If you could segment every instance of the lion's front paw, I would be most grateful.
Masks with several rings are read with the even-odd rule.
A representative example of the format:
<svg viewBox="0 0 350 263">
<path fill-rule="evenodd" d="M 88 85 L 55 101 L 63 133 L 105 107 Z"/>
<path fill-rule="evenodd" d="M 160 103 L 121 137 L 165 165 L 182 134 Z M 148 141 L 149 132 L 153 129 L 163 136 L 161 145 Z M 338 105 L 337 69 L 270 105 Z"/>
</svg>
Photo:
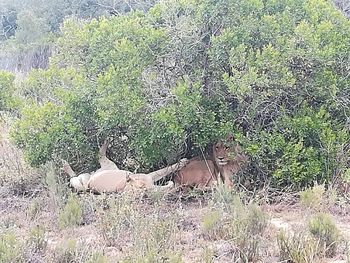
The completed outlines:
<svg viewBox="0 0 350 263">
<path fill-rule="evenodd" d="M 169 181 L 166 186 L 167 189 L 172 188 L 175 186 L 174 182 L 173 181 Z"/>
<path fill-rule="evenodd" d="M 225 180 L 225 185 L 226 185 L 228 189 L 233 189 L 234 185 L 232 181 L 231 180 L 227 180 L 226 182 Z"/>
</svg>

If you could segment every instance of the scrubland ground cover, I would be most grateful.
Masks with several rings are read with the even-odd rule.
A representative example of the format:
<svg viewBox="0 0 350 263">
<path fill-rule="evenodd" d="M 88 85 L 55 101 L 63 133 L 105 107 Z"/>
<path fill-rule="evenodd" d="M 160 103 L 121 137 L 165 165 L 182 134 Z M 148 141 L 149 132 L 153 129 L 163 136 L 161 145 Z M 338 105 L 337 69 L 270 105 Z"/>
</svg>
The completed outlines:
<svg viewBox="0 0 350 263">
<path fill-rule="evenodd" d="M 204 193 L 197 190 L 185 191 L 175 190 L 166 194 L 147 192 L 135 194 L 126 193 L 120 194 L 98 195 L 90 193 L 75 193 L 68 187 L 63 175 L 50 164 L 40 169 L 30 169 L 21 160 L 22 153 L 9 143 L 5 138 L 1 140 L 1 180 L 0 223 L 0 262 L 349 262 L 350 221 L 350 205 L 346 197 L 333 189 L 318 185 L 301 192 L 296 196 L 292 194 L 284 193 L 279 200 L 273 200 L 262 190 L 254 194 L 248 192 L 237 186 L 233 192 L 222 186 Z M 7 167 L 20 169 L 19 175 Z M 15 154 L 17 158 L 9 158 L 10 154 Z"/>
<path fill-rule="evenodd" d="M 334 260 L 349 261 L 349 251 L 350 113 L 350 26 L 348 5 L 343 1 L 315 0 L 229 0 L 123 1 L 105 5 L 100 1 L 48 1 L 40 5 L 32 1 L 23 6 L 17 1 L 6 1 L 0 24 L 1 66 L 10 59 L 15 72 L 0 71 L 0 116 L 1 120 L 0 163 L 0 204 L 1 218 L 0 261 L 9 262 L 247 262 L 328 262 Z M 73 193 L 68 187 L 68 179 L 59 169 L 63 158 L 79 173 L 97 170 L 98 148 L 107 137 L 111 142 L 106 155 L 121 168 L 146 173 L 177 162 L 180 158 L 207 155 L 210 144 L 232 133 L 249 160 L 239 173 L 234 176 L 235 188 L 233 192 L 221 187 L 204 193 L 196 191 L 174 191 L 165 195 L 158 193 L 99 195 Z M 21 65 L 27 53 L 32 63 Z"/>
</svg>

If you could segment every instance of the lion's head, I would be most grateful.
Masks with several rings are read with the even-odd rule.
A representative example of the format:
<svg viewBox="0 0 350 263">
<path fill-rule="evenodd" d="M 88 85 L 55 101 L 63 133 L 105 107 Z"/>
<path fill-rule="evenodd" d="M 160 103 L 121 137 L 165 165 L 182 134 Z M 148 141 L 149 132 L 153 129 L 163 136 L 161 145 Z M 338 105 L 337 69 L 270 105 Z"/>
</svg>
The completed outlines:
<svg viewBox="0 0 350 263">
<path fill-rule="evenodd" d="M 241 150 L 240 146 L 236 143 L 234 137 L 232 136 L 228 136 L 228 138 L 224 141 L 219 141 L 213 145 L 213 155 L 215 163 L 219 166 L 224 166 L 228 164 L 229 162 L 233 161 L 238 157 L 241 155 Z"/>
</svg>

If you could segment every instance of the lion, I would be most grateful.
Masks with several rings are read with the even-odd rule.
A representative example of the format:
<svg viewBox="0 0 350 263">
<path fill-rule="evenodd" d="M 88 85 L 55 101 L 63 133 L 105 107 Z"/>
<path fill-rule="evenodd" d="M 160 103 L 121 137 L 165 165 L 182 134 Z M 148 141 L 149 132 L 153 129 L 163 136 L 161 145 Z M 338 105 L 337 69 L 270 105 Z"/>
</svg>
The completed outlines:
<svg viewBox="0 0 350 263">
<path fill-rule="evenodd" d="M 155 182 L 180 169 L 187 163 L 188 159 L 183 159 L 178 163 L 148 174 L 140 173 L 134 174 L 129 171 L 119 169 L 115 163 L 106 157 L 106 152 L 108 144 L 106 140 L 99 150 L 100 154 L 100 158 L 99 161 L 101 168 L 92 173 L 84 173 L 77 176 L 69 164 L 63 160 L 63 170 L 71 177 L 70 182 L 71 186 L 78 191 L 85 191 L 90 190 L 94 192 L 100 193 L 121 192 L 125 190 L 130 190 L 134 188 L 139 189 L 148 189 L 165 190 L 173 187 L 174 184 L 171 180 L 166 186 L 159 186 L 154 184 Z"/>
<path fill-rule="evenodd" d="M 175 185 L 180 186 L 189 186 L 202 189 L 214 186 L 222 181 L 228 188 L 233 188 L 233 183 L 230 177 L 234 174 L 238 172 L 247 161 L 247 157 L 243 154 L 239 145 L 235 141 L 234 136 L 230 136 L 224 141 L 219 141 L 212 146 L 212 159 L 201 159 L 197 157 L 190 159 L 186 165 L 178 171 L 174 178 Z"/>
</svg>

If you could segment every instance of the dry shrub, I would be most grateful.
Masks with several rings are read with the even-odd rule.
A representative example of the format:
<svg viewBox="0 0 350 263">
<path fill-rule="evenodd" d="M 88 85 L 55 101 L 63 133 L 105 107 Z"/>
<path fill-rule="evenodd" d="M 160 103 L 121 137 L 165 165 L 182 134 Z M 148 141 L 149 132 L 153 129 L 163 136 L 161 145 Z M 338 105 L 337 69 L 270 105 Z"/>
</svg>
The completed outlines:
<svg viewBox="0 0 350 263">
<path fill-rule="evenodd" d="M 58 246 L 53 253 L 52 257 L 47 258 L 47 261 L 51 262 L 60 263 L 79 263 L 83 262 L 90 263 L 104 263 L 108 262 L 107 257 L 102 253 L 98 251 L 90 245 L 83 242 L 78 242 L 74 239 L 67 239 Z"/>
<path fill-rule="evenodd" d="M 0 262 L 6 263 L 29 262 L 43 262 L 44 254 L 46 250 L 45 230 L 41 227 L 37 227 L 32 229 L 28 237 L 23 240 L 16 235 L 13 231 L 8 229 L 4 231 L 0 234 Z"/>
<path fill-rule="evenodd" d="M 261 244 L 262 244 L 264 232 L 267 226 L 267 217 L 258 206 L 250 204 L 244 206 L 239 197 L 229 190 L 224 188 L 219 188 L 218 192 L 214 193 L 214 210 L 205 215 L 202 221 L 203 233 L 206 238 L 215 240 L 220 239 L 228 240 L 236 248 L 236 252 L 231 257 L 238 261 L 245 262 L 258 261 L 260 257 Z"/>
<path fill-rule="evenodd" d="M 2 233 L 0 233 L 0 262 L 8 263 L 23 262 L 25 261 L 24 258 L 22 251 L 22 246 L 20 242 L 12 231 L 7 230 Z"/>
<path fill-rule="evenodd" d="M 43 208 L 43 204 L 42 204 L 41 200 L 37 199 L 35 199 L 31 201 L 26 211 L 26 214 L 29 219 L 29 220 L 36 220 L 40 213 Z"/>
<path fill-rule="evenodd" d="M 90 263 L 104 263 L 108 262 L 107 258 L 101 252 L 101 250 L 97 251 L 96 248 L 91 245 L 71 239 L 66 240 L 60 244 L 52 251 L 47 250 L 46 230 L 38 225 L 32 229 L 27 237 L 23 241 L 11 231 L 7 230 L 1 233 L 0 234 L 0 263 L 45 262 L 54 263 L 79 263 L 83 262 Z"/>
<path fill-rule="evenodd" d="M 174 250 L 176 242 L 177 223 L 177 218 L 176 214 L 164 214 L 157 205 L 153 207 L 152 212 L 143 211 L 141 207 L 137 205 L 126 195 L 121 195 L 114 199 L 110 198 L 108 201 L 108 209 L 100 211 L 99 219 L 99 227 L 102 236 L 108 246 L 120 246 L 120 244 L 132 244 L 125 250 L 127 251 L 122 262 L 158 262 L 166 259 L 172 262 L 180 262 L 176 259 L 182 257 Z"/>
<path fill-rule="evenodd" d="M 96 195 L 92 193 L 86 193 L 79 195 L 80 204 L 82 211 L 82 224 L 84 225 L 88 225 L 92 223 L 97 221 L 99 216 L 98 211 L 102 209 L 106 204 L 106 196 L 102 194 L 103 195 Z"/>
<path fill-rule="evenodd" d="M 41 168 L 45 171 L 45 175 L 43 177 L 44 185 L 47 190 L 50 200 L 54 210 L 58 210 L 59 209 L 65 205 L 69 196 L 71 192 L 69 188 L 68 189 L 68 185 L 65 181 L 65 178 L 61 177 L 57 168 L 54 164 L 53 162 L 49 162 Z"/>
<path fill-rule="evenodd" d="M 131 223 L 130 221 L 131 215 L 134 211 L 130 200 L 125 196 L 121 196 L 115 199 L 109 198 L 105 199 L 106 205 L 100 208 L 98 218 L 99 218 L 98 225 L 99 229 L 104 240 L 107 246 L 114 246 L 123 241 L 123 240 L 127 234 L 129 227 Z M 107 210 L 103 207 L 108 208 Z"/>
<path fill-rule="evenodd" d="M 339 231 L 332 219 L 328 214 L 322 213 L 318 213 L 309 220 L 308 226 L 308 230 L 295 230 L 288 233 L 281 231 L 278 235 L 277 239 L 280 253 L 280 260 L 288 262 L 298 262 L 302 263 L 317 262 L 326 257 L 331 257 L 335 256 L 340 239 Z"/>
<path fill-rule="evenodd" d="M 222 184 L 218 184 L 212 192 L 212 199 L 215 204 L 216 208 L 218 206 L 225 210 L 228 210 L 233 212 L 238 209 L 242 208 L 242 203 L 240 198 L 236 193 L 229 189 L 223 184 L 221 183 Z"/>
<path fill-rule="evenodd" d="M 25 262 L 44 262 L 47 251 L 47 247 L 46 230 L 44 227 L 38 225 L 31 229 L 27 238 L 26 238 L 22 244 L 22 252 L 24 256 L 25 260 Z"/>
<path fill-rule="evenodd" d="M 135 254 L 124 259 L 119 262 L 121 263 L 147 263 L 160 262 L 179 263 L 183 263 L 182 257 L 180 253 L 169 252 L 166 254 L 162 253 L 162 256 L 153 254 L 141 255 Z"/>
<path fill-rule="evenodd" d="M 266 215 L 262 212 L 260 208 L 255 205 L 248 205 L 246 208 L 244 213 L 240 216 L 237 219 L 234 226 L 235 232 L 235 245 L 239 248 L 240 252 L 240 258 L 246 259 L 245 262 L 257 261 L 259 259 L 261 246 L 263 240 L 262 237 L 265 230 L 267 226 L 267 219 Z"/>
<path fill-rule="evenodd" d="M 8 229 L 16 226 L 17 222 L 17 217 L 13 215 L 8 215 L 3 218 L 2 219 L 0 222 L 0 228 Z"/>
<path fill-rule="evenodd" d="M 324 198 L 325 190 L 325 188 L 323 184 L 322 185 L 318 185 L 316 184 L 315 186 L 307 189 L 301 192 L 300 193 L 300 200 L 301 204 L 305 207 L 310 208 L 316 211 L 318 211 L 322 210 L 323 206 L 322 202 Z"/>
<path fill-rule="evenodd" d="M 315 186 L 308 188 L 303 191 L 300 192 L 300 202 L 303 207 L 310 209 L 317 212 L 329 210 L 331 208 L 338 202 L 340 197 L 337 192 L 335 188 L 329 186 L 327 190 L 325 189 L 325 185 L 323 184 L 320 185 L 316 183 Z"/>
<path fill-rule="evenodd" d="M 211 211 L 204 215 L 202 222 L 203 234 L 211 239 L 217 239 L 223 236 L 224 235 L 222 226 L 223 222 L 220 222 L 222 219 L 221 213 L 218 210 Z"/>
<path fill-rule="evenodd" d="M 142 213 L 135 214 L 134 220 L 134 224 L 132 228 L 132 239 L 133 245 L 131 249 L 131 254 L 144 256 L 150 260 L 150 262 L 155 262 L 162 258 L 168 258 L 172 255 L 174 255 L 173 250 L 175 247 L 176 241 L 176 237 L 175 235 L 178 230 L 177 228 L 176 219 L 173 215 L 164 216 L 156 212 L 150 215 L 145 217 Z"/>
<path fill-rule="evenodd" d="M 215 251 L 211 248 L 206 246 L 206 247 L 203 248 L 202 258 L 203 262 L 208 263 L 212 263 L 214 258 L 215 258 Z"/>
<path fill-rule="evenodd" d="M 277 240 L 279 249 L 280 259 L 281 262 L 288 262 L 309 263 L 316 262 L 320 250 L 319 243 L 311 236 L 307 232 L 303 231 L 299 231 L 288 233 L 282 230 L 278 233 Z"/>
<path fill-rule="evenodd" d="M 36 252 L 43 251 L 45 250 L 47 245 L 47 241 L 45 235 L 46 235 L 46 231 L 44 227 L 38 225 L 32 229 L 31 229 L 29 237 L 27 241 L 27 245 L 31 248 L 31 251 Z"/>
</svg>

